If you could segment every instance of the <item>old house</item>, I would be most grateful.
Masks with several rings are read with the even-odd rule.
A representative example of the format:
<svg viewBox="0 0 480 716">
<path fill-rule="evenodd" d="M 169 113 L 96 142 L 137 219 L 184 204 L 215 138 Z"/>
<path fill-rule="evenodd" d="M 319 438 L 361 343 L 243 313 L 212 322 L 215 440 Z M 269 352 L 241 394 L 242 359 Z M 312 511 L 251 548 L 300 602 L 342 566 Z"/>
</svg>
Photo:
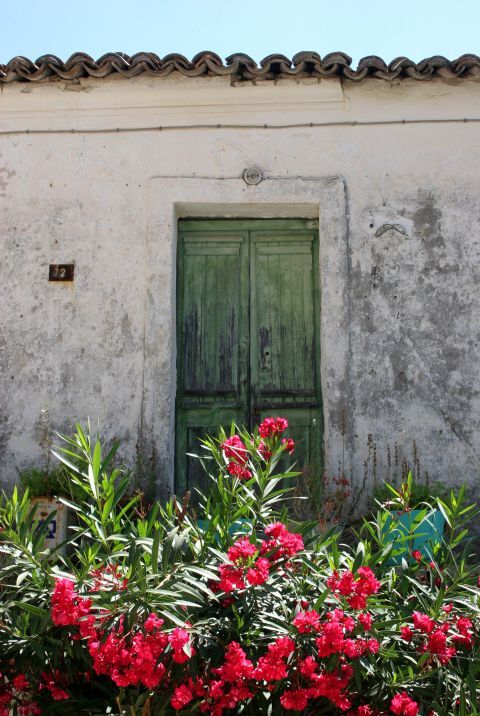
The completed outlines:
<svg viewBox="0 0 480 716">
<path fill-rule="evenodd" d="M 68 430 L 73 420 L 99 422 L 103 435 L 122 439 L 126 458 L 150 460 L 160 490 L 182 490 L 198 479 L 183 454 L 196 447 L 196 437 L 234 419 L 249 426 L 268 414 L 287 416 L 300 446 L 300 460 L 313 476 L 337 469 L 339 461 L 360 481 L 368 434 L 373 435 L 381 455 L 387 443 L 408 446 L 414 438 L 429 474 L 452 483 L 477 483 L 480 452 L 480 272 L 480 58 L 468 54 L 452 62 L 438 56 L 416 64 L 403 57 L 387 65 L 377 57 L 364 58 L 354 70 L 347 55 L 300 53 L 291 60 L 276 54 L 258 64 L 240 53 L 225 61 L 207 51 L 195 57 L 109 54 L 97 61 L 78 53 L 65 63 L 50 55 L 33 62 L 19 57 L 0 67 L 0 217 L 1 260 L 0 347 L 0 468 L 3 485 L 15 481 L 15 468 L 39 460 L 45 415 L 55 429 Z"/>
</svg>

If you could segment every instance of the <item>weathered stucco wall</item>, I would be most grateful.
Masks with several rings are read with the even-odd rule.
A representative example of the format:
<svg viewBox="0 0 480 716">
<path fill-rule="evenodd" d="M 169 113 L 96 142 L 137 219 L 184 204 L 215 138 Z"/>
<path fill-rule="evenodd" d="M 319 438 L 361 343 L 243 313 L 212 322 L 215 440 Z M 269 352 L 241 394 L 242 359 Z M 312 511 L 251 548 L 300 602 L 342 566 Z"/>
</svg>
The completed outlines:
<svg viewBox="0 0 480 716">
<path fill-rule="evenodd" d="M 346 420 L 346 458 L 361 481 L 368 433 L 375 437 L 381 458 L 387 442 L 409 446 L 415 438 L 424 468 L 451 483 L 478 483 L 480 452 L 479 346 L 480 122 L 447 121 L 480 118 L 480 88 L 474 80 L 387 83 L 379 80 L 340 84 L 340 80 L 268 83 L 233 87 L 224 79 L 87 79 L 78 83 L 12 84 L 0 89 L 0 214 L 1 270 L 0 293 L 0 471 L 3 484 L 15 481 L 15 468 L 40 461 L 42 425 L 47 411 L 53 427 L 66 431 L 74 420 L 99 422 L 105 436 L 122 438 L 127 458 L 154 458 L 157 483 L 168 488 L 172 479 L 175 344 L 174 317 L 176 219 L 179 215 L 320 216 L 322 304 L 322 367 L 328 468 L 334 470 L 342 453 L 342 424 Z M 72 285 L 48 283 L 48 264 L 75 262 L 75 280 Z M 249 188 L 240 177 L 245 167 L 259 165 L 266 179 Z"/>
</svg>

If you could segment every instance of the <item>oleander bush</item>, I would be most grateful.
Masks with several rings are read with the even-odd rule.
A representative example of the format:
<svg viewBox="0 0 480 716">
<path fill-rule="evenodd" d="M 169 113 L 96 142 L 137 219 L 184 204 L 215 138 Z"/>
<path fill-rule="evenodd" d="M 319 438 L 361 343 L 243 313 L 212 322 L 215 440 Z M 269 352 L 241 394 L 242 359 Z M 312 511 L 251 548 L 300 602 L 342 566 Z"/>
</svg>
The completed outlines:
<svg viewBox="0 0 480 716">
<path fill-rule="evenodd" d="M 52 552 L 45 547 L 45 536 L 34 523 L 28 493 L 4 496 L 0 504 L 0 716 L 46 714 L 127 714 L 131 716 L 170 714 L 304 714 L 474 716 L 480 694 L 480 596 L 477 567 L 469 563 L 466 524 L 477 512 L 465 503 L 464 492 L 434 501 L 448 522 L 445 537 L 426 558 L 417 550 L 403 558 L 409 535 L 400 546 L 391 539 L 389 513 L 380 506 L 375 517 L 361 528 L 354 547 L 343 545 L 335 527 L 320 534 L 314 522 L 292 522 L 288 508 L 298 472 L 281 472 L 279 467 L 295 451 L 285 418 L 267 418 L 252 435 L 236 428 L 203 442 L 201 459 L 211 479 L 211 489 L 191 506 L 188 497 L 144 509 L 138 495 L 127 500 L 128 478 L 115 463 L 115 448 L 103 455 L 101 442 L 78 427 L 75 435 L 65 439 L 57 454 L 74 483 L 75 502 L 63 500 L 78 516 L 65 546 Z"/>
</svg>

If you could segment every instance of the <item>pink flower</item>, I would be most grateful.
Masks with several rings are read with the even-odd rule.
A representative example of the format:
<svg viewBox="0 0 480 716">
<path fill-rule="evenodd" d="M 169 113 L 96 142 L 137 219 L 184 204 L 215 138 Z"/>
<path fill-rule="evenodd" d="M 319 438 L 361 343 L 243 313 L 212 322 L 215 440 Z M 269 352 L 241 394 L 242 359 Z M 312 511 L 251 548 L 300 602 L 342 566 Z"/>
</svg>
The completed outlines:
<svg viewBox="0 0 480 716">
<path fill-rule="evenodd" d="M 295 643 L 288 637 L 280 637 L 274 643 L 269 645 L 267 654 L 259 658 L 257 666 L 252 676 L 258 681 L 264 681 L 268 682 L 281 680 L 287 676 L 287 666 L 285 661 L 295 648 Z"/>
<path fill-rule="evenodd" d="M 168 635 L 168 641 L 171 645 L 174 650 L 179 650 L 183 648 L 190 640 L 190 636 L 188 632 L 184 629 L 177 627 Z"/>
<path fill-rule="evenodd" d="M 376 639 L 372 638 L 371 638 L 367 640 L 367 647 L 369 652 L 373 654 L 374 654 L 378 653 L 379 649 L 379 643 Z"/>
<path fill-rule="evenodd" d="M 221 564 L 218 569 L 220 578 L 218 584 L 219 589 L 227 594 L 232 592 L 236 589 L 245 589 L 245 584 L 243 574 L 243 568 L 227 564 Z"/>
<path fill-rule="evenodd" d="M 18 691 L 23 691 L 28 690 L 30 686 L 29 682 L 26 678 L 25 674 L 20 674 L 15 677 L 14 677 L 12 681 L 14 688 Z"/>
<path fill-rule="evenodd" d="M 295 617 L 293 621 L 293 625 L 298 629 L 299 633 L 309 633 L 318 631 L 320 624 L 320 615 L 314 610 L 300 611 Z"/>
<path fill-rule="evenodd" d="M 390 707 L 391 712 L 397 716 L 416 716 L 419 712 L 419 705 L 410 698 L 406 692 L 403 692 L 394 696 L 391 702 Z"/>
<path fill-rule="evenodd" d="M 355 578 L 352 572 L 346 570 L 340 578 L 337 585 L 336 590 L 342 595 L 347 596 L 351 595 L 354 590 L 356 582 L 355 583 Z"/>
<path fill-rule="evenodd" d="M 245 464 L 248 458 L 248 454 L 246 446 L 238 435 L 234 435 L 222 442 L 221 448 L 223 451 L 226 458 L 231 459 L 241 464 Z"/>
<path fill-rule="evenodd" d="M 297 689 L 293 690 L 285 691 L 280 698 L 280 701 L 285 710 L 291 710 L 304 711 L 306 708 L 308 703 L 309 691 L 306 689 Z"/>
<path fill-rule="evenodd" d="M 144 624 L 144 628 L 146 632 L 152 632 L 161 628 L 164 624 L 164 620 L 158 617 L 155 613 L 151 613 L 145 621 Z"/>
<path fill-rule="evenodd" d="M 227 554 L 228 558 L 233 562 L 236 562 L 241 560 L 245 560 L 257 553 L 258 549 L 255 545 L 250 542 L 248 537 L 243 537 L 239 539 L 228 549 Z"/>
<path fill-rule="evenodd" d="M 299 671 L 304 677 L 309 678 L 315 673 L 318 668 L 318 664 L 312 656 L 307 656 L 304 660 L 299 663 Z"/>
<path fill-rule="evenodd" d="M 435 621 L 426 615 L 426 614 L 414 611 L 412 616 L 414 627 L 424 633 L 428 634 L 432 632 L 435 626 Z"/>
<path fill-rule="evenodd" d="M 262 438 L 258 446 L 258 451 L 261 457 L 266 461 L 270 460 L 271 456 L 272 456 L 272 452 Z"/>
<path fill-rule="evenodd" d="M 168 637 L 159 627 L 160 619 L 151 615 L 146 621 L 149 630 L 135 632 L 131 638 L 127 639 L 123 632 L 123 622 L 121 618 L 118 624 L 112 627 L 105 636 L 101 633 L 91 636 L 87 642 L 90 655 L 93 660 L 93 668 L 96 674 L 109 676 L 117 686 L 123 687 L 144 685 L 148 690 L 157 687 L 165 675 L 166 668 L 159 660 L 168 643 Z M 181 655 L 182 663 L 189 658 L 184 652 L 177 652 Z M 175 650 L 173 654 L 174 661 L 177 653 Z"/>
<path fill-rule="evenodd" d="M 352 609 L 365 609 L 367 605 L 367 598 L 380 590 L 380 582 L 376 579 L 372 570 L 368 567 L 360 567 L 357 571 L 357 577 L 349 570 L 344 571 L 341 575 L 336 571 L 327 579 L 327 585 L 333 592 L 337 592 L 341 595 L 347 597 L 347 602 Z"/>
<path fill-rule="evenodd" d="M 304 549 L 304 544 L 301 535 L 289 532 L 284 524 L 277 522 L 266 526 L 265 531 L 266 535 L 273 538 L 262 542 L 260 549 L 260 553 L 264 555 L 274 550 L 271 560 L 276 560 L 285 556 L 292 557 L 300 551 Z"/>
<path fill-rule="evenodd" d="M 40 685 L 40 690 L 42 687 L 46 688 L 50 691 L 52 698 L 56 701 L 65 700 L 70 698 L 69 694 L 59 686 L 58 682 L 59 678 L 59 672 L 55 672 L 54 674 L 48 674 L 44 672 L 41 674 L 44 683 Z"/>
<path fill-rule="evenodd" d="M 238 478 L 241 480 L 246 480 L 252 477 L 252 472 L 242 465 L 234 461 L 230 461 L 227 467 L 227 470 L 230 475 Z"/>
<path fill-rule="evenodd" d="M 168 636 L 168 641 L 172 647 L 173 651 L 173 661 L 180 664 L 184 663 L 190 659 L 195 653 L 195 651 L 190 643 L 190 634 L 184 629 L 177 627 Z"/>
<path fill-rule="evenodd" d="M 288 438 L 288 439 L 284 438 L 283 440 L 282 438 L 282 445 L 284 445 L 285 449 L 289 454 L 289 455 L 293 455 L 295 448 L 295 443 L 293 439 L 292 438 Z"/>
<path fill-rule="evenodd" d="M 414 634 L 410 627 L 406 625 L 401 627 L 400 631 L 402 639 L 406 641 L 411 641 L 414 635 Z"/>
<path fill-rule="evenodd" d="M 335 620 L 322 624 L 320 631 L 321 636 L 316 639 L 316 643 L 319 657 L 323 657 L 342 652 L 344 644 L 344 626 L 338 621 Z"/>
<path fill-rule="evenodd" d="M 267 417 L 263 421 L 259 427 L 259 433 L 262 438 L 268 438 L 280 434 L 285 431 L 288 427 L 288 421 L 286 418 L 278 417 L 277 418 Z"/>
<path fill-rule="evenodd" d="M 56 580 L 54 590 L 52 597 L 52 607 L 51 614 L 53 623 L 58 626 L 77 625 L 82 618 L 88 615 L 92 603 L 91 600 L 80 596 L 75 590 L 73 581 L 63 578 Z"/>
<path fill-rule="evenodd" d="M 289 424 L 287 418 L 277 417 L 275 420 L 275 432 L 277 433 L 281 433 L 288 429 Z"/>
<path fill-rule="evenodd" d="M 191 689 L 184 684 L 175 688 L 173 695 L 170 702 L 172 707 L 176 710 L 180 710 L 184 708 L 193 698 L 193 694 Z"/>
<path fill-rule="evenodd" d="M 422 556 L 421 552 L 419 550 L 415 550 L 412 552 L 412 556 L 418 564 L 419 563 L 421 562 L 423 557 Z"/>
<path fill-rule="evenodd" d="M 276 539 L 287 532 L 287 528 L 284 524 L 279 522 L 275 522 L 270 524 L 265 527 L 265 534 L 272 537 Z"/>
<path fill-rule="evenodd" d="M 270 566 L 269 560 L 263 558 L 259 558 L 247 572 L 246 577 L 247 582 L 252 585 L 260 585 L 266 582 L 269 576 L 269 572 Z"/>
<path fill-rule="evenodd" d="M 427 641 L 426 650 L 437 657 L 441 664 L 443 665 L 447 664 L 456 653 L 456 649 L 452 647 L 447 647 L 447 638 L 443 630 L 437 629 L 430 634 Z"/>
<path fill-rule="evenodd" d="M 190 642 L 190 635 L 187 630 L 176 627 L 168 636 L 168 640 L 173 650 L 172 659 L 177 664 L 183 664 L 190 659 L 196 653 Z"/>
<path fill-rule="evenodd" d="M 368 613 L 362 613 L 358 615 L 358 620 L 363 627 L 365 631 L 369 631 L 371 629 L 372 623 L 372 616 L 371 614 L 367 612 Z"/>
<path fill-rule="evenodd" d="M 459 633 L 457 636 L 457 634 L 452 637 L 454 642 L 463 646 L 469 649 L 473 646 L 473 624 L 471 620 L 465 617 L 458 617 L 456 623 L 456 627 Z"/>
</svg>

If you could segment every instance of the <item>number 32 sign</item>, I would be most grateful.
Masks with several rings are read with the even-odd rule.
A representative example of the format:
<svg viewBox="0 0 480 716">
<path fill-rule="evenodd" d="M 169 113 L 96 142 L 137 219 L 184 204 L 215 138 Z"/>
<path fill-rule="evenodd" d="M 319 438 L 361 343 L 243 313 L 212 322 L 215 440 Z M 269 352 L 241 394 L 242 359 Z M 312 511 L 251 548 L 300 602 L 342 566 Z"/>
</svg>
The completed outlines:
<svg viewBox="0 0 480 716">
<path fill-rule="evenodd" d="M 74 281 L 74 264 L 49 264 L 49 281 Z"/>
</svg>

